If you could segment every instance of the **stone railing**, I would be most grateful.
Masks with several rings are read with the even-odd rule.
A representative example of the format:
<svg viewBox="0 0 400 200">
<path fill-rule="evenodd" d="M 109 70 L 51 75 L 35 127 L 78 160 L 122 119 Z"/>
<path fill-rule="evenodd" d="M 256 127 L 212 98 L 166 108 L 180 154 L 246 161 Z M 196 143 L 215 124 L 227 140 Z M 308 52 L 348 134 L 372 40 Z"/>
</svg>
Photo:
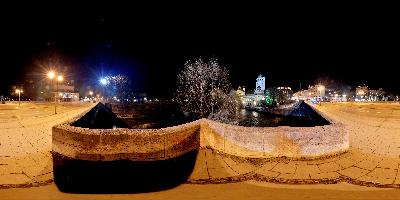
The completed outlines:
<svg viewBox="0 0 400 200">
<path fill-rule="evenodd" d="M 347 150 L 349 146 L 348 134 L 341 124 L 334 124 L 322 126 L 308 127 L 289 127 L 285 126 L 273 127 L 245 127 L 226 124 L 208 120 L 203 120 L 201 134 L 201 146 L 208 146 L 221 152 L 238 156 L 249 157 L 280 157 L 305 158 L 311 158 L 336 154 Z"/>
<path fill-rule="evenodd" d="M 289 127 L 285 126 L 275 127 L 245 127 L 226 124 L 206 119 L 202 119 L 177 126 L 158 129 L 130 129 L 126 128 L 108 129 L 91 129 L 76 127 L 70 125 L 76 118 L 52 128 L 53 151 L 68 157 L 85 160 L 118 160 L 122 159 L 137 160 L 163 160 L 179 156 L 200 147 L 208 147 L 229 154 L 246 157 L 277 157 L 310 158 L 333 155 L 345 151 L 349 148 L 349 134 L 342 125 L 329 119 L 330 125 L 310 127 Z"/>
<path fill-rule="evenodd" d="M 53 144 L 52 148 L 53 152 L 59 153 L 65 156 L 77 159 L 86 160 L 119 160 L 123 159 L 136 160 L 163 160 L 179 156 L 199 147 L 200 137 L 200 120 L 173 127 L 158 129 L 129 129 L 125 128 L 109 129 L 90 129 L 70 126 L 68 122 L 60 125 L 54 126 L 52 130 L 53 133 L 52 138 Z"/>
</svg>

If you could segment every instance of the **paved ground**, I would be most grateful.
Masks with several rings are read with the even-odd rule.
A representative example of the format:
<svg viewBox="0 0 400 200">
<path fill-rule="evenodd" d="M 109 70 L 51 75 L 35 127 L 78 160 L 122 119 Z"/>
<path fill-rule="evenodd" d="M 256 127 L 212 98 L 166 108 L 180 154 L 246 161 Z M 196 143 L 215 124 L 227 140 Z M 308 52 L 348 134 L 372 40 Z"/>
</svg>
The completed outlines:
<svg viewBox="0 0 400 200">
<path fill-rule="evenodd" d="M 189 199 L 198 200 L 209 200 L 214 199 L 223 200 L 246 199 L 244 200 L 259 199 L 283 199 L 287 200 L 294 199 L 305 199 L 309 200 L 316 199 L 322 199 L 326 200 L 335 199 L 367 199 L 384 200 L 399 199 L 400 195 L 400 190 L 396 189 L 381 189 L 357 186 L 345 183 L 341 183 L 333 185 L 282 185 L 265 183 L 261 184 L 246 182 L 239 182 L 239 183 L 196 185 L 190 184 L 182 184 L 175 188 L 161 192 L 122 194 L 72 194 L 59 192 L 55 184 L 38 187 L 24 188 L 16 188 L 0 190 L 0 197 L 2 200 L 23 199 L 35 200 L 60 199 L 72 200 L 95 199 L 102 199 L 106 200 L 113 199 L 149 199 L 153 200 L 178 199 L 185 200 Z"/>
<path fill-rule="evenodd" d="M 251 182 L 259 183 L 310 184 L 322 183 L 329 184 L 345 182 L 355 185 L 363 185 L 384 188 L 400 188 L 400 175 L 399 171 L 400 155 L 400 104 L 341 103 L 335 104 L 327 103 L 316 108 L 336 121 L 343 122 L 350 134 L 350 151 L 335 157 L 316 160 L 294 160 L 281 158 L 263 159 L 246 158 L 228 155 L 209 149 L 200 149 L 194 169 L 188 181 L 189 185 L 228 183 L 238 182 L 244 184 Z M 51 156 L 49 152 L 51 148 L 51 127 L 55 124 L 66 120 L 86 109 L 89 105 L 65 105 L 60 108 L 60 114 L 54 115 L 52 105 L 24 104 L 17 110 L 15 105 L 0 105 L 0 188 L 21 187 L 26 187 L 50 184 L 53 180 Z M 310 189 L 316 186 L 307 185 Z"/>
<path fill-rule="evenodd" d="M 52 160 L 50 152 L 51 148 L 51 127 L 56 124 L 65 121 L 90 108 L 91 104 L 73 103 L 57 104 L 57 115 L 54 114 L 54 104 L 44 103 L 23 103 L 19 107 L 17 103 L 11 103 L 7 102 L 7 104 L 0 104 L 0 188 L 17 187 L 25 187 L 35 185 L 45 184 L 51 182 L 53 178 L 52 169 Z"/>
<path fill-rule="evenodd" d="M 190 178 L 189 182 L 194 183 L 222 183 L 249 180 L 254 180 L 264 182 L 298 184 L 330 183 L 347 182 L 353 184 L 377 187 L 394 188 L 400 188 L 400 175 L 399 171 L 400 157 L 400 104 L 343 103 L 335 104 L 327 103 L 316 107 L 316 108 L 329 117 L 344 124 L 350 136 L 350 148 L 349 152 L 329 158 L 314 160 L 297 160 L 277 158 L 265 159 L 244 158 L 223 154 L 210 149 L 202 149 L 197 159 L 193 174 Z"/>
</svg>

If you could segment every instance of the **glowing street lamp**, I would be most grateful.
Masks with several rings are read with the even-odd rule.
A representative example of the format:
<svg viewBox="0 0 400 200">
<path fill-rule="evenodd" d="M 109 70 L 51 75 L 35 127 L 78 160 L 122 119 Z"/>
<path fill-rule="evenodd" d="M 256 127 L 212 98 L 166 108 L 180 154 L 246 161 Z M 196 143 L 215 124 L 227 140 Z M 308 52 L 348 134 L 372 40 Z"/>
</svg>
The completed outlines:
<svg viewBox="0 0 400 200">
<path fill-rule="evenodd" d="M 91 99 L 93 98 L 93 91 L 89 91 L 90 100 Z"/>
<path fill-rule="evenodd" d="M 56 93 L 55 92 L 54 98 L 55 106 L 54 113 L 57 114 L 56 109 L 57 95 L 55 95 L 58 94 L 58 82 L 62 82 L 63 81 L 63 77 L 62 75 L 58 75 L 57 77 L 56 88 Z M 56 76 L 56 73 L 53 71 L 51 71 L 47 73 L 47 77 L 51 80 L 51 86 L 53 86 L 53 80 Z"/>
<path fill-rule="evenodd" d="M 102 78 L 98 81 L 103 85 L 104 85 L 104 86 L 108 84 L 108 82 L 106 78 Z"/>
<path fill-rule="evenodd" d="M 20 105 L 20 96 L 22 92 L 23 94 L 23 90 L 21 89 L 16 89 L 16 91 L 14 92 L 18 93 L 19 99 L 19 107 Z"/>
<path fill-rule="evenodd" d="M 47 77 L 48 75 L 48 78 L 52 80 L 55 76 L 55 73 L 53 71 L 49 71 L 51 72 L 48 72 Z"/>
<path fill-rule="evenodd" d="M 320 96 L 322 96 L 322 91 L 326 88 L 322 85 L 320 85 L 320 87 L 319 85 L 317 89 L 319 92 Z"/>
<path fill-rule="evenodd" d="M 54 71 L 51 71 L 47 73 L 47 76 L 50 80 L 51 81 L 50 86 L 52 89 L 53 85 L 53 80 L 55 76 L 55 75 Z M 56 104 L 55 106 L 55 115 L 56 113 Z M 55 96 L 54 98 L 56 99 Z"/>
</svg>

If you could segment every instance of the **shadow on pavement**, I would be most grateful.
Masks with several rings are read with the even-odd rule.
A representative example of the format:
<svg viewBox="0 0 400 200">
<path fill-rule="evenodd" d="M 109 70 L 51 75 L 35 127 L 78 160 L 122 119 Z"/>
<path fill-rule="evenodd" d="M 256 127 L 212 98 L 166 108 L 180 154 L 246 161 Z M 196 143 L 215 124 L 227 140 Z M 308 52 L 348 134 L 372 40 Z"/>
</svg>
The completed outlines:
<svg viewBox="0 0 400 200">
<path fill-rule="evenodd" d="M 166 190 L 177 186 L 183 183 L 185 183 L 193 170 L 198 150 L 194 150 L 181 156 L 167 160 L 159 161 L 132 161 L 128 160 L 110 161 L 86 161 L 67 158 L 57 153 L 53 153 L 53 160 L 54 182 L 60 191 L 70 193 L 91 193 L 95 194 L 116 193 L 140 193 Z"/>
</svg>

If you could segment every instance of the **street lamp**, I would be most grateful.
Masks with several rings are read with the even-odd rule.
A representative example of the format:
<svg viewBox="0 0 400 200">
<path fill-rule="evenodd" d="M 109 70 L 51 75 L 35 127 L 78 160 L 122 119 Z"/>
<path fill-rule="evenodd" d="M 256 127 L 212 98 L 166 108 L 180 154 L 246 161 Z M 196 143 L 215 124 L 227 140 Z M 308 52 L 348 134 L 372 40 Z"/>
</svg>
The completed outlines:
<svg viewBox="0 0 400 200">
<path fill-rule="evenodd" d="M 319 85 L 317 89 L 319 92 L 320 96 L 322 96 L 322 91 L 326 88 L 322 85 L 320 85 L 320 87 Z"/>
<path fill-rule="evenodd" d="M 53 85 L 53 80 L 55 76 L 55 75 L 54 71 L 51 71 L 47 73 L 47 77 L 50 79 L 51 83 L 50 84 L 50 88 L 53 88 L 54 90 Z M 56 113 L 56 104 L 55 106 L 55 115 Z M 55 99 L 55 96 L 54 97 Z"/>
<path fill-rule="evenodd" d="M 93 91 L 89 91 L 90 101 L 94 100 L 93 99 Z"/>
<path fill-rule="evenodd" d="M 57 114 L 56 107 L 57 102 L 58 86 L 58 82 L 59 82 L 63 81 L 63 77 L 62 75 L 58 75 L 57 78 L 56 87 L 56 91 L 54 97 L 55 101 L 54 99 L 55 110 L 54 108 L 54 114 Z M 56 74 L 54 71 L 49 71 L 47 75 L 48 77 L 51 81 L 51 86 L 54 87 L 53 84 L 53 79 L 55 78 Z"/>
<path fill-rule="evenodd" d="M 52 80 L 55 76 L 55 73 L 53 71 L 49 71 L 51 72 L 48 72 L 47 76 Z"/>
<path fill-rule="evenodd" d="M 321 85 L 319 85 L 317 89 L 319 92 L 320 102 L 320 106 L 322 102 L 321 101 L 323 100 L 322 91 L 325 90 L 325 86 Z"/>
<path fill-rule="evenodd" d="M 106 78 L 102 78 L 101 77 L 100 82 L 102 85 L 107 85 L 107 81 L 108 82 Z"/>
<path fill-rule="evenodd" d="M 14 92 L 18 93 L 19 99 L 19 107 L 20 105 L 20 96 L 22 92 L 23 94 L 23 90 L 21 89 L 16 89 L 16 91 Z"/>
</svg>

